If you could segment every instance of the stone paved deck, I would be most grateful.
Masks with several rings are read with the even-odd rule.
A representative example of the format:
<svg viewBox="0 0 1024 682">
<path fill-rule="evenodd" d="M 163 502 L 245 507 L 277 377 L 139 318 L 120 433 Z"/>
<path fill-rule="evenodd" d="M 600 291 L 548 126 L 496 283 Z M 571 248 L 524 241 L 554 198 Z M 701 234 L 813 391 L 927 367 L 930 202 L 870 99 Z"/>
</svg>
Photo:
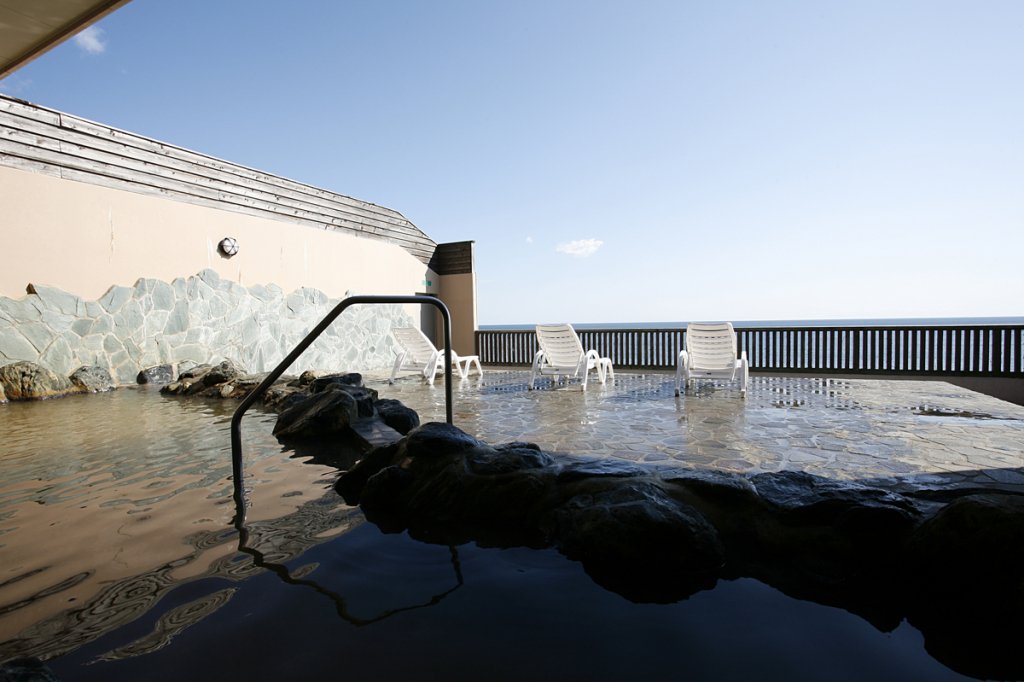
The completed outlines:
<svg viewBox="0 0 1024 682">
<path fill-rule="evenodd" d="M 534 391 L 527 391 L 528 371 L 489 371 L 454 385 L 454 425 L 491 444 L 519 440 L 534 442 L 546 450 L 748 474 L 792 470 L 906 490 L 957 487 L 995 489 L 1024 493 L 1024 407 L 938 381 L 769 377 L 753 377 L 745 401 L 732 386 L 704 383 L 683 397 L 675 398 L 672 374 L 619 372 L 612 384 L 592 384 L 583 393 L 577 384 L 554 387 L 549 379 Z M 444 421 L 444 380 L 431 386 L 411 374 L 390 385 L 380 378 L 368 377 L 366 383 L 379 391 L 381 397 L 397 398 L 420 413 L 421 421 Z"/>
</svg>

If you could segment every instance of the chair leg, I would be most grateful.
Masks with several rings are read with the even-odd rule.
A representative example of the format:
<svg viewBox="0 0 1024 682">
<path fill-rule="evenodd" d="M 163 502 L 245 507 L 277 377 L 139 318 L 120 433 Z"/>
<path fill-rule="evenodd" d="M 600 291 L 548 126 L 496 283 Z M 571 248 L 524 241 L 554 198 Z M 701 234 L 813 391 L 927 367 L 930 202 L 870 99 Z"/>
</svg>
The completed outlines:
<svg viewBox="0 0 1024 682">
<path fill-rule="evenodd" d="M 405 357 L 404 353 L 397 355 L 389 381 L 389 384 L 393 384 L 403 362 Z"/>
</svg>

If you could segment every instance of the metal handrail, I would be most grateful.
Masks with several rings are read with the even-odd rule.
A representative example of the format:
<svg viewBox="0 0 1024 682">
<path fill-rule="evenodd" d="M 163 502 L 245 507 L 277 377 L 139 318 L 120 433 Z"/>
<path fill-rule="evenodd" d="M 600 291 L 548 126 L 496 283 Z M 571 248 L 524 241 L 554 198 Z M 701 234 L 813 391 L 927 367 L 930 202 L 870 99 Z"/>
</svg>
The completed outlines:
<svg viewBox="0 0 1024 682">
<path fill-rule="evenodd" d="M 352 305 L 363 304 L 429 304 L 439 309 L 443 318 L 444 336 L 446 421 L 449 425 L 453 423 L 451 366 L 451 322 L 450 313 L 444 303 L 436 298 L 428 296 L 400 296 L 358 295 L 342 300 L 268 375 L 257 387 L 244 398 L 232 417 L 230 427 L 232 450 L 232 473 L 236 511 L 235 526 L 241 531 L 244 523 L 246 507 L 244 495 L 240 425 L 242 417 L 249 408 L 342 312 Z"/>
</svg>

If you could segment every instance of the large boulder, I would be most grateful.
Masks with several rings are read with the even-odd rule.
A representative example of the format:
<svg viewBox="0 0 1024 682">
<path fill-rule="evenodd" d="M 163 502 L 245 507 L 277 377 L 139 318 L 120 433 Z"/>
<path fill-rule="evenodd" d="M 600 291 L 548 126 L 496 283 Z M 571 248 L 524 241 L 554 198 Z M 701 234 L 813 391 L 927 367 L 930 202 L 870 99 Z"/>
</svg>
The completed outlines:
<svg viewBox="0 0 1024 682">
<path fill-rule="evenodd" d="M 143 369 L 139 372 L 136 378 L 137 384 L 148 384 L 165 385 L 171 383 L 175 378 L 175 366 L 172 364 L 163 364 Z"/>
<path fill-rule="evenodd" d="M 355 398 L 344 390 L 330 390 L 310 395 L 281 411 L 272 433 L 281 440 L 298 439 L 307 439 L 330 436 L 338 433 L 349 427 L 359 416 L 359 406 Z"/>
<path fill-rule="evenodd" d="M 176 395 L 191 395 L 204 394 L 210 396 L 222 396 L 222 385 L 244 376 L 245 372 L 228 359 L 216 365 L 199 365 L 181 373 L 175 381 L 166 385 L 161 388 L 161 393 Z"/>
<path fill-rule="evenodd" d="M 668 496 L 663 488 L 648 479 L 626 480 L 602 479 L 595 490 L 583 490 L 555 510 L 555 537 L 559 549 L 569 557 L 581 561 L 596 582 L 634 601 L 649 602 L 675 602 L 700 590 L 712 587 L 724 562 L 724 549 L 716 530 L 699 511 Z"/>
<path fill-rule="evenodd" d="M 983 679 L 1024 679 L 1024 659 L 1020 652 L 1020 644 L 1024 639 L 1024 627 L 1020 617 L 1024 606 L 1024 496 L 990 493 L 965 496 L 946 505 L 916 531 L 907 546 L 905 583 L 909 599 L 908 621 L 924 633 L 926 649 L 950 667 Z"/>
<path fill-rule="evenodd" d="M 339 479 L 337 489 L 350 504 L 360 504 L 369 519 L 387 531 L 408 531 L 414 538 L 453 545 L 473 540 L 482 544 L 500 546 L 554 546 L 569 557 L 581 561 L 595 581 L 637 602 L 675 600 L 714 584 L 725 554 L 715 528 L 695 509 L 674 499 L 652 471 L 632 464 L 597 460 L 559 460 L 530 443 L 513 443 L 492 447 L 447 424 L 429 423 L 413 429 L 400 443 L 374 451 Z"/>
<path fill-rule="evenodd" d="M 58 375 L 49 369 L 27 361 L 20 361 L 0 367 L 0 385 L 8 400 L 30 400 L 60 397 L 81 392 L 80 388 L 71 383 L 69 379 Z"/>
<path fill-rule="evenodd" d="M 116 385 L 108 370 L 102 367 L 96 366 L 83 366 L 74 371 L 69 377 L 70 381 L 82 391 L 92 393 L 109 391 L 115 389 Z"/>
<path fill-rule="evenodd" d="M 402 435 L 406 435 L 413 429 L 420 425 L 419 415 L 396 399 L 381 399 L 374 403 L 379 415 L 387 425 Z"/>
</svg>

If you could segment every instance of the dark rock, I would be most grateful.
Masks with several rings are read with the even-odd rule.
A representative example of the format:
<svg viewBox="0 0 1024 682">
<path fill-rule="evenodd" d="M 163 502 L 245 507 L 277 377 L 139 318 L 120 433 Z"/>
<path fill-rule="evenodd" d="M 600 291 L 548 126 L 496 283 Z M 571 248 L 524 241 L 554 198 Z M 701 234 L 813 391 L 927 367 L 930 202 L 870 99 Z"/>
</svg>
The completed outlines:
<svg viewBox="0 0 1024 682">
<path fill-rule="evenodd" d="M 528 442 L 515 441 L 513 442 L 501 444 L 494 446 L 496 450 L 517 449 L 529 449 L 537 451 L 542 450 L 537 444 Z"/>
<path fill-rule="evenodd" d="M 405 451 L 408 457 L 447 457 L 484 444 L 461 430 L 449 424 L 437 422 L 429 422 L 418 427 L 409 433 L 404 442 Z"/>
<path fill-rule="evenodd" d="M 470 451 L 466 457 L 466 467 L 468 472 L 481 476 L 493 476 L 528 470 L 554 466 L 555 460 L 548 454 L 528 447 L 512 448 L 507 447 L 500 449 L 481 449 Z"/>
<path fill-rule="evenodd" d="M 322 375 L 311 379 L 308 383 L 310 393 L 318 393 L 330 387 L 339 385 L 343 386 L 362 387 L 362 375 L 358 373 L 345 373 L 343 374 L 332 374 Z M 300 385 L 302 385 L 302 376 L 300 376 Z"/>
<path fill-rule="evenodd" d="M 1024 517 L 1024 496 L 992 493 L 967 496 L 950 503 L 921 525 L 907 545 L 906 584 L 911 599 L 907 620 L 924 633 L 926 650 L 946 665 L 977 678 L 990 679 L 1024 679 L 1024 658 L 1020 653 L 1020 642 L 1024 640 L 1024 625 L 1019 617 L 1024 609 Z"/>
<path fill-rule="evenodd" d="M 374 405 L 377 400 L 378 394 L 376 390 L 368 388 L 339 385 L 330 390 L 340 390 L 349 394 L 356 401 L 358 416 L 361 418 L 367 418 L 372 417 L 376 414 Z"/>
<path fill-rule="evenodd" d="M 164 364 L 143 369 L 138 374 L 136 380 L 138 384 L 148 384 L 165 385 L 171 383 L 175 378 L 175 366 L 171 364 Z"/>
<path fill-rule="evenodd" d="M 188 370 L 180 373 L 177 380 L 163 387 L 160 392 L 175 395 L 197 395 L 212 388 L 216 389 L 206 393 L 212 396 L 220 395 L 219 385 L 243 377 L 244 373 L 228 359 L 216 365 L 199 365 Z"/>
<path fill-rule="evenodd" d="M 724 550 L 715 528 L 695 509 L 671 499 L 658 485 L 644 481 L 612 482 L 602 481 L 605 489 L 593 494 L 579 494 L 555 511 L 557 546 L 567 556 L 581 561 L 590 575 L 598 582 L 635 601 L 677 601 L 699 590 L 713 586 L 724 560 Z"/>
<path fill-rule="evenodd" d="M 396 462 L 401 445 L 397 443 L 389 446 L 375 449 L 362 459 L 353 467 L 342 473 L 334 487 L 348 505 L 360 505 L 363 491 L 369 478 Z"/>
<path fill-rule="evenodd" d="M 319 370 L 305 370 L 297 378 L 293 380 L 294 385 L 300 387 L 306 387 L 315 379 L 319 377 L 324 376 L 329 373 Z"/>
<path fill-rule="evenodd" d="M 627 461 L 612 459 L 589 459 L 567 464 L 559 474 L 559 482 L 566 483 L 587 478 L 604 477 L 612 477 L 616 478 L 644 476 L 649 473 L 649 470 Z"/>
<path fill-rule="evenodd" d="M 23 657 L 7 661 L 0 666 L 0 682 L 61 682 L 52 672 L 40 659 L 33 657 Z"/>
<path fill-rule="evenodd" d="M 374 404 L 379 415 L 387 425 L 404 436 L 420 424 L 418 414 L 397 400 L 391 399 L 380 399 Z"/>
<path fill-rule="evenodd" d="M 81 389 L 71 383 L 67 378 L 60 376 L 48 369 L 27 361 L 20 361 L 0 367 L 0 384 L 8 400 L 29 400 L 59 397 L 81 392 Z"/>
<path fill-rule="evenodd" d="M 263 404 L 269 408 L 280 413 L 291 407 L 305 400 L 309 395 L 295 386 L 293 380 L 282 377 L 281 383 L 276 382 L 266 390 L 262 398 Z"/>
<path fill-rule="evenodd" d="M 117 387 L 107 369 L 97 366 L 84 366 L 79 368 L 72 373 L 69 378 L 72 384 L 78 387 L 85 392 L 102 392 L 112 390 Z"/>
<path fill-rule="evenodd" d="M 907 533 L 919 522 L 920 513 L 912 501 L 895 493 L 850 482 L 838 481 L 815 476 L 804 472 L 785 471 L 776 473 L 756 475 L 750 479 L 759 496 L 770 506 L 790 516 L 795 521 L 807 524 L 829 526 L 862 536 L 872 536 L 876 542 L 880 533 L 887 537 L 897 533 Z"/>
<path fill-rule="evenodd" d="M 204 383 L 208 386 L 225 383 L 236 379 L 245 375 L 244 370 L 240 369 L 230 360 L 225 360 L 210 369 L 203 378 Z"/>
<path fill-rule="evenodd" d="M 358 406 L 356 400 L 345 391 L 333 390 L 311 395 L 281 412 L 272 433 L 280 439 L 303 439 L 334 434 L 348 427 L 358 416 Z"/>
</svg>

